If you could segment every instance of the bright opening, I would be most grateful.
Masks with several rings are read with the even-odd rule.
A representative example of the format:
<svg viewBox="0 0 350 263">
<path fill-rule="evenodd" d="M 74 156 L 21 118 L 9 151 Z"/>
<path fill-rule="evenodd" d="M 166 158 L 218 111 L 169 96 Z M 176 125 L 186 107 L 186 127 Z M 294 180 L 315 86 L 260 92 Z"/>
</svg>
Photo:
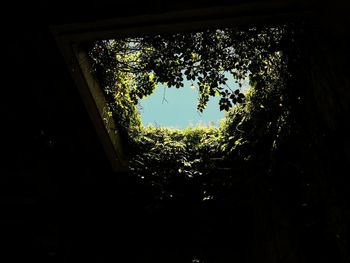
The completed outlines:
<svg viewBox="0 0 350 263">
<path fill-rule="evenodd" d="M 209 101 L 206 107 L 202 113 L 197 110 L 196 105 L 199 94 L 197 89 L 191 81 L 184 81 L 184 87 L 177 89 L 174 86 L 169 88 L 165 85 L 159 84 L 155 91 L 149 96 L 144 98 L 139 102 L 138 107 L 141 115 L 142 123 L 145 126 L 152 125 L 158 127 L 166 127 L 179 129 L 183 129 L 189 127 L 194 127 L 198 125 L 203 126 L 219 126 L 220 120 L 224 119 L 225 111 L 220 111 L 219 104 L 220 96 L 212 97 Z M 241 88 L 234 80 L 231 74 L 225 74 L 228 79 L 227 84 L 233 91 L 239 89 L 244 93 L 248 90 L 249 86 L 248 80 L 244 81 Z"/>
</svg>

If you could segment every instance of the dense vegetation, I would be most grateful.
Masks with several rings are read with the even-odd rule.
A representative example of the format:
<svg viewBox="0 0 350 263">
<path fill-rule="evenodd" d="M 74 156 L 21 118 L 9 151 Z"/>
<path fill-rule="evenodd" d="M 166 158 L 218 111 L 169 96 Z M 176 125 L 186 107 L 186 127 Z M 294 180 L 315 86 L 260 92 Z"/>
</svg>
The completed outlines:
<svg viewBox="0 0 350 263">
<path fill-rule="evenodd" d="M 90 49 L 90 55 L 94 63 L 94 73 L 102 85 L 108 102 L 107 106 L 127 144 L 131 171 L 143 185 L 148 185 L 152 194 L 148 201 L 156 207 L 163 206 L 170 200 L 192 202 L 198 206 L 214 202 L 218 205 L 225 204 L 226 209 L 235 209 L 244 203 L 253 206 L 257 227 L 260 231 L 255 238 L 263 242 L 274 236 L 276 244 L 285 244 L 279 250 L 288 249 L 310 246 L 310 254 L 322 245 L 320 235 L 327 237 L 327 241 L 346 261 L 349 257 L 347 252 L 346 225 L 337 221 L 345 219 L 342 210 L 328 204 L 337 200 L 330 201 L 321 190 L 326 188 L 325 169 L 334 169 L 326 166 L 332 164 L 327 141 L 327 127 L 321 125 L 321 117 L 313 114 L 313 96 L 307 86 L 312 84 L 313 79 L 307 75 L 308 51 L 303 42 L 306 34 L 292 26 L 268 26 L 241 29 L 224 29 L 190 33 L 145 36 L 136 38 L 96 41 Z M 211 96 L 220 96 L 219 108 L 226 111 L 226 117 L 219 127 L 200 127 L 182 130 L 173 130 L 165 128 L 143 127 L 137 109 L 137 104 L 140 99 L 151 94 L 159 82 L 178 89 L 182 87 L 184 78 L 191 80 L 199 92 L 198 111 L 203 110 Z M 251 88 L 247 95 L 231 88 L 224 75 L 228 72 L 233 75 L 238 84 L 249 77 Z M 336 216 L 330 216 L 329 211 L 337 212 Z M 319 260 L 328 260 L 320 255 Z"/>
<path fill-rule="evenodd" d="M 185 181 L 200 176 L 212 181 L 212 176 L 206 177 L 209 171 L 234 157 L 235 162 L 231 162 L 228 168 L 241 163 L 250 162 L 257 158 L 253 148 L 258 144 L 262 137 L 269 135 L 270 149 L 277 147 L 279 134 L 286 122 L 287 107 L 283 101 L 284 78 L 287 73 L 281 48 L 287 29 L 286 27 L 262 27 L 260 28 L 250 28 L 245 31 L 234 29 L 212 30 L 184 34 L 145 36 L 140 38 L 131 38 L 119 40 L 108 40 L 96 42 L 90 53 L 95 63 L 95 72 L 102 81 L 110 112 L 129 143 L 131 159 L 131 170 L 148 183 L 159 187 L 164 195 L 174 196 L 174 189 L 168 189 L 175 177 L 183 177 Z M 227 111 L 227 117 L 220 127 L 201 127 L 178 130 L 142 126 L 137 107 L 138 100 L 151 94 L 158 83 L 163 83 L 170 87 L 182 88 L 184 78 L 190 79 L 199 92 L 198 110 L 202 112 L 211 96 L 221 96 L 218 108 Z M 224 74 L 229 72 L 240 86 L 243 80 L 249 78 L 252 87 L 246 99 L 239 89 L 233 90 Z M 221 178 L 223 185 L 229 179 Z M 209 187 L 210 183 L 201 183 Z M 202 191 L 208 193 L 208 189 Z"/>
</svg>

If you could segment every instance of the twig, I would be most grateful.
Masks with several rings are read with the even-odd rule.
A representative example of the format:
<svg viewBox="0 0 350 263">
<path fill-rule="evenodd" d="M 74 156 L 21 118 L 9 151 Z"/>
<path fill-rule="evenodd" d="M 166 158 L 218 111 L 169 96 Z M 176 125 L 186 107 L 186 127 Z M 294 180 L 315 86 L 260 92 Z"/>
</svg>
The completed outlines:
<svg viewBox="0 0 350 263">
<path fill-rule="evenodd" d="M 162 104 L 164 104 L 164 102 L 168 103 L 167 99 L 165 98 L 166 88 L 165 86 L 164 88 L 163 95 Z"/>
</svg>

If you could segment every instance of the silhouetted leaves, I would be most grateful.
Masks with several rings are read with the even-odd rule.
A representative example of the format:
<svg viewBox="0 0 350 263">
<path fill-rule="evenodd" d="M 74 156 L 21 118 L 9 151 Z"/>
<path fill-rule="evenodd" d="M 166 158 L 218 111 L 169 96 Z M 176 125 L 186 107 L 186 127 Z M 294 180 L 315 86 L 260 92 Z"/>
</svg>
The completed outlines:
<svg viewBox="0 0 350 263">
<path fill-rule="evenodd" d="M 184 79 L 192 81 L 198 89 L 200 97 L 197 107 L 199 111 L 204 111 L 210 96 L 214 96 L 221 90 L 228 89 L 228 93 L 219 92 L 222 97 L 220 101 L 220 110 L 227 110 L 235 104 L 244 102 L 243 94 L 239 95 L 237 90 L 233 93 L 227 82 L 227 74 L 231 74 L 241 88 L 242 82 L 248 79 L 259 86 L 263 86 L 280 77 L 279 73 L 283 67 L 280 51 L 281 40 L 285 34 L 287 27 L 281 26 L 279 27 L 254 27 L 247 30 L 229 29 L 208 30 L 200 32 L 181 33 L 177 34 L 151 35 L 138 38 L 130 38 L 106 41 L 97 41 L 91 53 L 95 63 L 112 73 L 108 76 L 110 86 L 114 84 L 113 74 L 118 76 L 122 71 L 134 76 L 129 81 L 131 86 L 130 91 L 131 97 L 137 100 L 152 93 L 155 83 L 162 83 L 170 87 L 182 88 Z M 153 81 L 148 78 L 149 74 L 155 75 Z M 229 97 L 234 93 L 235 97 Z"/>
<path fill-rule="evenodd" d="M 235 29 L 208 30 L 201 32 L 145 36 L 141 38 L 131 38 L 96 42 L 90 53 L 97 73 L 102 74 L 102 83 L 109 107 L 120 130 L 124 131 L 129 142 L 130 166 L 132 172 L 146 184 L 158 189 L 159 198 L 174 197 L 184 195 L 182 187 L 184 183 L 195 182 L 202 195 L 199 200 L 206 200 L 208 195 L 211 199 L 221 195 L 223 189 L 230 189 L 231 185 L 230 180 L 235 176 L 245 174 L 245 169 L 253 165 L 261 172 L 265 169 L 270 153 L 275 151 L 283 138 L 282 134 L 288 134 L 288 109 L 286 104 L 283 108 L 274 106 L 279 104 L 284 95 L 285 79 L 287 75 L 286 62 L 279 44 L 287 29 L 282 27 L 254 27 L 244 31 Z M 227 116 L 219 128 L 192 128 L 183 131 L 152 127 L 142 127 L 136 106 L 139 99 L 152 93 L 157 84 L 161 83 L 169 87 L 183 88 L 185 79 L 192 82 L 199 92 L 197 109 L 203 112 L 211 96 L 220 96 L 219 105 L 220 110 L 227 111 Z M 241 89 L 234 89 L 228 82 L 228 74 L 232 75 L 241 88 L 243 81 L 249 80 L 251 88 L 244 96 Z M 215 173 L 217 167 L 226 169 L 224 173 Z"/>
</svg>

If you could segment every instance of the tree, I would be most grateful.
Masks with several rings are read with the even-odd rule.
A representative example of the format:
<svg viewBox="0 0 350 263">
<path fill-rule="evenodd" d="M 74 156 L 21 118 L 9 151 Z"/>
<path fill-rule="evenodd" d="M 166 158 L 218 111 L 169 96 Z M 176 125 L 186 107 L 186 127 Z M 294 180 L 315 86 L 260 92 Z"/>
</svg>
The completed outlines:
<svg viewBox="0 0 350 263">
<path fill-rule="evenodd" d="M 210 96 L 220 95 L 220 110 L 227 110 L 235 104 L 244 102 L 244 96 L 238 89 L 234 90 L 228 85 L 225 73 L 232 74 L 237 83 L 241 85 L 243 80 L 247 79 L 256 86 L 260 87 L 269 85 L 273 82 L 280 81 L 282 74 L 285 74 L 283 59 L 281 51 L 285 42 L 287 27 L 283 26 L 275 27 L 254 27 L 243 30 L 229 28 L 196 32 L 159 35 L 149 35 L 144 37 L 97 41 L 90 53 L 97 66 L 102 66 L 106 73 L 104 79 L 108 82 L 106 86 L 112 87 L 116 84 L 127 80 L 127 88 L 130 92 L 130 99 L 135 105 L 139 99 L 152 93 L 157 83 L 162 83 L 170 87 L 182 88 L 184 78 L 191 81 L 198 89 L 200 97 L 197 107 L 199 111 L 204 111 Z"/>
<path fill-rule="evenodd" d="M 133 172 L 142 179 L 142 185 L 152 185 L 157 205 L 167 199 L 206 202 L 239 203 L 244 196 L 254 200 L 256 222 L 263 223 L 257 227 L 262 236 L 257 239 L 261 245 L 275 233 L 276 244 L 284 244 L 284 251 L 293 253 L 293 243 L 308 252 L 311 243 L 320 244 L 328 240 L 335 240 L 337 247 L 343 254 L 344 262 L 348 262 L 348 227 L 341 222 L 348 222 L 348 206 L 344 209 L 336 206 L 337 202 L 343 206 L 342 195 L 332 195 L 319 192 L 330 182 L 343 175 L 340 168 L 334 167 L 335 162 L 342 168 L 342 144 L 334 142 L 339 130 L 328 132 L 319 115 L 325 109 L 317 111 L 317 94 L 326 99 L 331 94 L 323 89 L 333 89 L 332 85 L 323 83 L 324 76 L 334 73 L 323 60 L 324 52 L 312 38 L 313 27 L 306 30 L 298 25 L 294 27 L 283 26 L 247 28 L 243 30 L 233 29 L 223 29 L 177 34 L 156 35 L 107 41 L 96 41 L 90 53 L 103 86 L 116 120 L 123 123 L 124 127 L 134 127 L 130 123 L 137 123 L 135 106 L 140 98 L 151 94 L 157 83 L 165 83 L 169 87 L 182 88 L 184 77 L 192 81 L 199 91 L 200 98 L 197 108 L 202 112 L 211 95 L 221 95 L 220 110 L 229 110 L 225 121 L 219 130 L 200 130 L 178 131 L 155 129 L 142 129 L 136 139 L 139 147 L 132 159 Z M 248 77 L 253 88 L 245 98 L 238 90 L 231 90 L 224 74 L 231 73 L 238 83 Z M 226 167 L 232 170 L 217 171 L 218 164 L 211 162 L 212 157 L 223 157 Z M 318 248 L 317 253 L 308 253 L 312 259 L 322 257 Z M 185 192 L 183 185 L 190 186 L 190 191 Z M 320 62 L 315 71 L 315 61 Z M 283 221 L 283 226 L 275 223 Z M 272 248 L 268 242 L 268 252 Z M 272 206 L 274 213 L 269 215 Z M 223 224 L 219 218 L 217 224 Z"/>
<path fill-rule="evenodd" d="M 95 71 L 104 89 L 111 112 L 126 134 L 132 145 L 136 145 L 131 164 L 133 170 L 140 176 L 164 189 L 173 178 L 186 177 L 196 177 L 208 173 L 208 165 L 211 158 L 225 157 L 231 159 L 234 155 L 236 159 L 235 169 L 242 170 L 248 161 L 266 158 L 271 150 L 271 145 L 278 135 L 277 130 L 284 125 L 282 115 L 286 119 L 285 106 L 282 111 L 280 105 L 283 98 L 281 91 L 284 87 L 284 78 L 287 73 L 285 58 L 282 51 L 288 29 L 285 25 L 277 27 L 256 27 L 243 30 L 233 29 L 221 29 L 198 32 L 145 36 L 144 37 L 96 41 L 89 53 L 95 64 Z M 220 95 L 220 109 L 230 111 L 225 123 L 218 129 L 195 129 L 184 131 L 175 131 L 153 128 L 141 128 L 136 106 L 139 99 L 151 94 L 159 82 L 171 87 L 182 88 L 184 79 L 191 80 L 198 89 L 200 97 L 197 107 L 200 112 L 204 109 L 211 96 Z M 248 78 L 254 88 L 246 99 L 239 89 L 233 91 L 227 82 L 226 74 L 232 74 L 238 85 Z M 219 185 L 227 181 L 224 177 L 219 177 Z M 233 108 L 233 104 L 241 104 Z"/>
</svg>

